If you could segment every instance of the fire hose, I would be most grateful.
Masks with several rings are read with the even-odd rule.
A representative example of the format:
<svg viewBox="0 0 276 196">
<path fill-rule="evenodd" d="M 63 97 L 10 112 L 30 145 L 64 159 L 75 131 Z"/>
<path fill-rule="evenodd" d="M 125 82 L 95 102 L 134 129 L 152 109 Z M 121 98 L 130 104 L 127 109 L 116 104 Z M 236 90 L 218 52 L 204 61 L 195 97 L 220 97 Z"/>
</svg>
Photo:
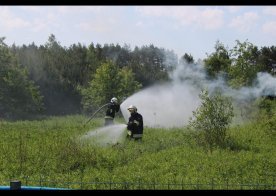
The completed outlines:
<svg viewBox="0 0 276 196">
<path fill-rule="evenodd" d="M 91 121 L 97 113 L 103 108 L 106 106 L 110 105 L 110 103 L 108 103 L 103 105 L 96 111 L 95 111 L 89 119 L 84 125 L 85 126 L 89 121 L 90 123 L 90 119 Z"/>
</svg>

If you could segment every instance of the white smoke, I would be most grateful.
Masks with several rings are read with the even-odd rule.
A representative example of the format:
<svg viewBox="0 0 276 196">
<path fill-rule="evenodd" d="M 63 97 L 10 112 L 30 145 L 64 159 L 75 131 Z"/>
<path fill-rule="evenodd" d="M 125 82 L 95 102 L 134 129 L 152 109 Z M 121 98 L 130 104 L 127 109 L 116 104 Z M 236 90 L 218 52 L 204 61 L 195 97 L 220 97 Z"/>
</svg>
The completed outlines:
<svg viewBox="0 0 276 196">
<path fill-rule="evenodd" d="M 263 96 L 271 95 L 276 97 L 276 78 L 271 75 L 268 73 L 258 73 L 257 78 L 256 90 L 255 94 L 257 94 L 259 96 Z"/>
<path fill-rule="evenodd" d="M 218 89 L 225 95 L 231 97 L 235 104 L 236 105 L 241 105 L 260 96 L 267 95 L 272 95 L 276 96 L 276 78 L 267 73 L 258 73 L 254 87 L 244 87 L 238 90 L 228 87 L 225 83 L 224 77 L 222 75 L 215 80 L 208 80 L 204 67 L 200 64 L 181 64 L 170 74 L 171 82 L 165 83 L 166 84 L 155 85 L 136 93 L 125 100 L 121 105 L 121 111 L 127 123 L 130 114 L 128 113 L 127 108 L 130 105 L 134 105 L 138 108 L 138 112 L 143 116 L 144 125 L 150 127 L 162 127 L 166 128 L 175 127 L 181 127 L 188 124 L 190 117 L 192 117 L 193 113 L 200 104 L 199 94 L 202 89 L 207 89 L 211 93 Z"/>
</svg>

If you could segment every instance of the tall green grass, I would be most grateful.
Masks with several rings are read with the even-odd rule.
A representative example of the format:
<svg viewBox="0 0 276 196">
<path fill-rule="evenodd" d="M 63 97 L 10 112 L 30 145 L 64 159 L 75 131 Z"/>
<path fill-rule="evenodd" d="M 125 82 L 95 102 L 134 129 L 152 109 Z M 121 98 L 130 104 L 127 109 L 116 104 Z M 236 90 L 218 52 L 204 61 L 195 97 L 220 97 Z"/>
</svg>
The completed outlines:
<svg viewBox="0 0 276 196">
<path fill-rule="evenodd" d="M 217 148 L 210 154 L 202 147 L 198 145 L 194 137 L 196 133 L 184 128 L 178 128 L 166 129 L 145 127 L 143 141 L 139 142 L 125 140 L 117 144 L 101 146 L 79 140 L 81 136 L 92 130 L 95 130 L 103 125 L 103 119 L 94 119 L 84 126 L 87 118 L 80 115 L 75 116 L 53 117 L 38 121 L 20 121 L 12 122 L 0 121 L 0 132 L 1 136 L 0 145 L 0 185 L 8 185 L 10 179 L 21 179 L 24 184 L 24 179 L 30 179 L 40 181 L 54 181 L 50 186 L 64 186 L 61 182 L 139 182 L 139 186 L 126 184 L 122 185 L 116 184 L 111 186 L 116 189 L 125 188 L 129 189 L 150 188 L 142 183 L 151 183 L 155 184 L 152 188 L 163 189 L 167 187 L 156 184 L 180 183 L 195 183 L 187 189 L 197 188 L 198 184 L 222 184 L 214 187 L 216 189 L 224 188 L 226 184 L 272 184 L 276 173 L 276 156 L 275 137 L 271 137 L 267 131 L 267 125 L 262 121 L 258 121 L 231 127 L 228 133 L 228 142 L 225 148 Z M 98 184 L 82 184 L 81 189 L 96 189 Z M 68 188 L 80 188 L 80 184 L 68 184 Z M 28 181 L 28 185 L 39 185 L 33 181 Z M 124 119 L 118 119 L 118 123 L 124 123 Z M 241 185 L 237 187 L 228 187 L 232 189 L 240 189 Z M 202 189 L 208 189 L 208 186 L 201 186 Z M 172 185 L 172 189 L 180 188 Z"/>
</svg>

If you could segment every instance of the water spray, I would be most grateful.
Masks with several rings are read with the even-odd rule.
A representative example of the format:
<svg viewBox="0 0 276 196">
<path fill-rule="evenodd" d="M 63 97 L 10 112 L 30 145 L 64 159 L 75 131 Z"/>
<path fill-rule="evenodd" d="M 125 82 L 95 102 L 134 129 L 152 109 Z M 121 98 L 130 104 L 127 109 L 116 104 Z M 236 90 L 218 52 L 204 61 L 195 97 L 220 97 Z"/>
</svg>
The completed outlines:
<svg viewBox="0 0 276 196">
<path fill-rule="evenodd" d="M 87 141 L 96 145 L 105 146 L 111 144 L 116 144 L 124 140 L 125 136 L 125 131 L 126 125 L 124 124 L 114 124 L 116 125 L 111 125 L 103 127 L 101 127 L 95 130 L 92 130 L 87 133 L 80 138 L 81 140 L 86 141 Z"/>
<path fill-rule="evenodd" d="M 193 112 L 200 103 L 198 96 L 198 91 L 188 85 L 182 84 L 169 84 L 171 83 L 163 84 L 161 85 L 156 85 L 140 91 L 127 98 L 121 105 L 121 111 L 124 117 L 125 121 L 127 121 L 130 115 L 127 109 L 128 106 L 134 104 L 137 108 L 139 113 L 143 116 L 144 126 L 158 128 L 163 127 L 161 128 L 181 127 L 188 123 L 189 118 Z"/>
</svg>

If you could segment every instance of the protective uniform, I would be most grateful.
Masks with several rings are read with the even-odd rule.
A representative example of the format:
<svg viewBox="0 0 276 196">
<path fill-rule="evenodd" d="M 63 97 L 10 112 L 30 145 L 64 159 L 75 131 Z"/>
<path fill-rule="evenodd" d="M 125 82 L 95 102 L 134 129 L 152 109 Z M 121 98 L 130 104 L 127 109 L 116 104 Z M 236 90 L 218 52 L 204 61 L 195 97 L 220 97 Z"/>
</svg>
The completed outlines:
<svg viewBox="0 0 276 196">
<path fill-rule="evenodd" d="M 129 121 L 127 125 L 128 134 L 127 136 L 128 138 L 132 138 L 136 140 L 141 140 L 143 135 L 143 119 L 142 115 L 137 112 L 137 108 L 135 106 L 131 105 L 128 109 L 131 113 L 131 116 L 129 117 Z"/>
<path fill-rule="evenodd" d="M 113 97 L 115 98 L 112 98 L 110 103 L 107 107 L 105 118 L 105 126 L 114 124 L 113 119 L 114 121 L 115 113 L 119 111 L 120 107 L 120 104 L 119 106 L 117 98 Z"/>
</svg>

